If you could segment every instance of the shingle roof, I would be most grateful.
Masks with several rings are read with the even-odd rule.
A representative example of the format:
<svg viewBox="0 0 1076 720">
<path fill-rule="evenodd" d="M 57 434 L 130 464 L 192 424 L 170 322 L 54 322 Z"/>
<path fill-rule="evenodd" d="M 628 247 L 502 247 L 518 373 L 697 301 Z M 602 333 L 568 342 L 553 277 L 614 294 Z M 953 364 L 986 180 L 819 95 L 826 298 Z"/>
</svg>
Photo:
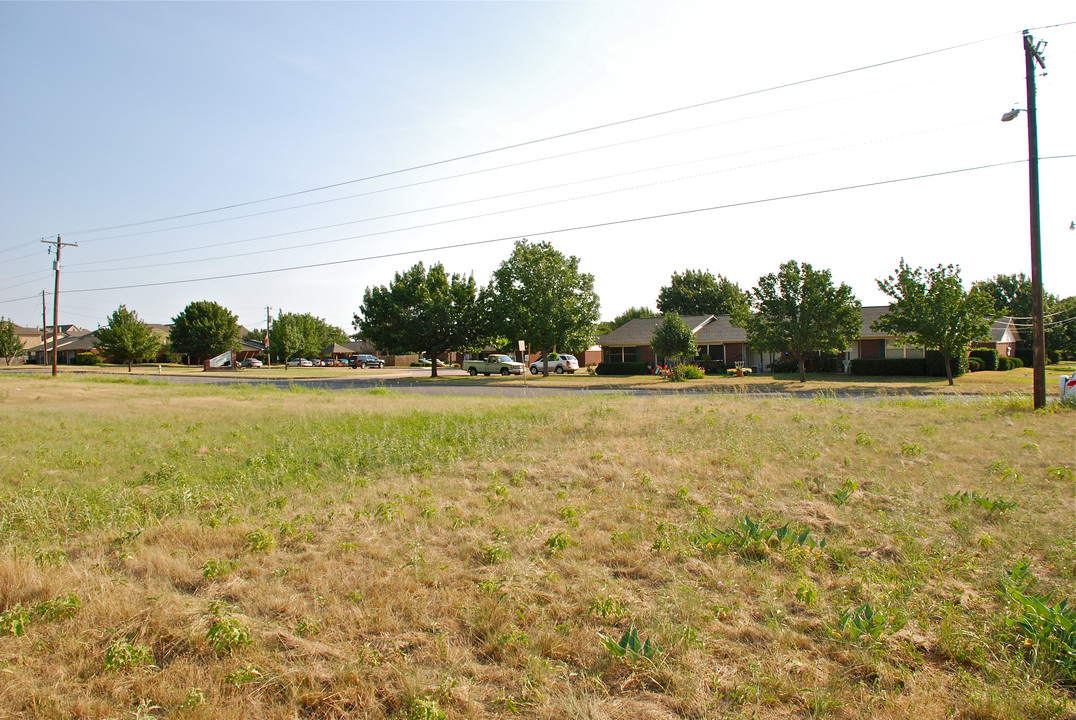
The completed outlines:
<svg viewBox="0 0 1076 720">
<path fill-rule="evenodd" d="M 990 338 L 993 343 L 1006 342 L 1005 337 L 1006 331 L 1011 331 L 1014 340 L 1020 340 L 1020 334 L 1012 317 L 1008 316 L 1002 316 L 994 320 L 990 329 Z"/>
<path fill-rule="evenodd" d="M 882 306 L 867 306 L 861 308 L 861 320 L 860 337 L 864 339 L 890 337 L 885 332 L 872 329 L 871 325 L 889 311 L 889 305 Z"/>
<path fill-rule="evenodd" d="M 646 345 L 650 343 L 655 327 L 662 322 L 663 317 L 635 318 L 608 333 L 598 337 L 598 343 L 603 346 L 631 346 Z M 702 326 L 712 319 L 713 315 L 700 315 L 698 316 L 681 316 L 686 325 L 695 332 Z"/>
<path fill-rule="evenodd" d="M 695 335 L 695 343 L 705 345 L 731 343 L 743 343 L 747 341 L 745 329 L 731 324 L 729 315 L 716 315 L 711 322 L 702 327 Z"/>
</svg>

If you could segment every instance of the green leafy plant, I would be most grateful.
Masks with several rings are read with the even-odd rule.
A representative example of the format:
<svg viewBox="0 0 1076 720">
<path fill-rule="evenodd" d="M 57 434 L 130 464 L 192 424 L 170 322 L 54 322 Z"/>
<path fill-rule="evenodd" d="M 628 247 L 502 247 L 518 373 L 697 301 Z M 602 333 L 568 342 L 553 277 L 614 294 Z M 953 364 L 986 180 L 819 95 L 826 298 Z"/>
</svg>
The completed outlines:
<svg viewBox="0 0 1076 720">
<path fill-rule="evenodd" d="M 794 595 L 798 602 L 807 607 L 813 606 L 817 600 L 818 596 L 818 588 L 816 584 L 808 578 L 801 578 Z"/>
<path fill-rule="evenodd" d="M 257 552 L 268 552 L 275 547 L 276 541 L 272 534 L 263 528 L 258 528 L 247 533 L 244 547 L 249 550 Z"/>
<path fill-rule="evenodd" d="M 31 620 L 31 613 L 19 603 L 0 614 L 0 636 L 6 635 L 19 636 L 24 634 Z"/>
<path fill-rule="evenodd" d="M 612 596 L 606 596 L 604 597 L 596 598 L 590 603 L 589 610 L 592 615 L 603 620 L 615 620 L 623 616 L 627 613 L 629 608 L 628 604 L 616 597 Z"/>
<path fill-rule="evenodd" d="M 564 531 L 559 531 L 549 536 L 545 542 L 545 545 L 553 554 L 558 555 L 568 548 L 571 543 L 570 535 Z"/>
<path fill-rule="evenodd" d="M 225 576 L 232 572 L 238 564 L 235 560 L 219 560 L 215 558 L 208 558 L 200 568 L 205 579 L 211 579 Z"/>
<path fill-rule="evenodd" d="M 821 552 L 827 545 L 825 538 L 818 542 L 811 538 L 809 529 L 798 533 L 789 530 L 789 524 L 767 527 L 760 522 L 756 522 L 748 516 L 744 516 L 735 527 L 727 529 L 709 529 L 698 532 L 691 539 L 693 543 L 704 550 L 714 552 L 736 552 L 750 559 L 762 559 L 767 555 L 771 547 L 801 547 L 813 552 Z"/>
<path fill-rule="evenodd" d="M 853 640 L 865 639 L 876 640 L 884 634 L 898 630 L 903 627 L 904 622 L 893 615 L 887 607 L 876 607 L 869 603 L 865 603 L 857 607 L 846 610 L 839 617 L 837 623 L 837 632 Z"/>
<path fill-rule="evenodd" d="M 43 602 L 33 607 L 32 614 L 36 617 L 48 622 L 71 617 L 78 613 L 81 608 L 81 600 L 78 594 L 73 591 L 64 596 Z"/>
<path fill-rule="evenodd" d="M 1006 581 L 1001 583 L 1001 595 L 1006 604 L 1005 624 L 1023 641 L 1018 644 L 1032 668 L 1046 678 L 1071 687 L 1076 686 L 1076 608 L 1069 604 L 1068 599 L 1052 604 L 1052 594 L 1035 594 L 1018 588 L 1022 578 L 1014 579 L 1011 572 Z"/>
<path fill-rule="evenodd" d="M 607 651 L 614 656 L 634 663 L 643 662 L 654 664 L 659 660 L 663 653 L 657 643 L 650 638 L 642 642 L 633 623 L 623 634 L 618 641 L 601 633 L 599 635 Z"/>
<path fill-rule="evenodd" d="M 834 502 L 839 506 L 842 506 L 848 502 L 851 496 L 858 488 L 858 482 L 851 479 L 846 479 L 841 488 L 834 492 L 833 497 Z"/>
<path fill-rule="evenodd" d="M 1046 478 L 1061 481 L 1073 481 L 1076 476 L 1071 468 L 1064 466 L 1059 465 L 1055 466 L 1051 466 L 1046 469 Z"/>
<path fill-rule="evenodd" d="M 922 447 L 919 445 L 914 443 L 904 442 L 901 446 L 901 455 L 908 457 L 914 457 L 922 454 Z"/>
<path fill-rule="evenodd" d="M 992 514 L 1005 512 L 1017 506 L 1016 501 L 1007 501 L 1002 498 L 993 499 L 980 493 L 974 490 L 944 495 L 944 500 L 946 508 L 951 510 L 961 506 L 974 505 L 983 509 Z"/>
<path fill-rule="evenodd" d="M 229 654 L 244 646 L 252 644 L 253 640 L 249 626 L 239 618 L 229 614 L 223 614 L 216 617 L 207 630 L 206 638 L 218 655 Z"/>
<path fill-rule="evenodd" d="M 235 685 L 242 685 L 254 681 L 262 675 L 258 667 L 250 663 L 246 663 L 236 668 L 225 676 L 225 680 Z"/>
<path fill-rule="evenodd" d="M 135 645 L 124 639 L 116 639 L 111 642 L 106 650 L 104 664 L 107 670 L 123 670 L 141 666 L 149 666 L 153 664 L 153 655 L 150 647 L 143 645 Z"/>
</svg>

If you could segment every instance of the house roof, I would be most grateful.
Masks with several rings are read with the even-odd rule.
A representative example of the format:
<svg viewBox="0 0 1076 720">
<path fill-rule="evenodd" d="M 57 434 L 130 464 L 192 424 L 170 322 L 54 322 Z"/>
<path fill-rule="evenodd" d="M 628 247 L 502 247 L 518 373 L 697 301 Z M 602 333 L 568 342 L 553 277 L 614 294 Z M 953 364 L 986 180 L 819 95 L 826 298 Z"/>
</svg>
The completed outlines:
<svg viewBox="0 0 1076 720">
<path fill-rule="evenodd" d="M 747 341 L 746 330 L 731 323 L 729 315 L 714 315 L 712 320 L 695 333 L 695 340 L 697 344 L 706 345 L 732 343 L 743 343 Z"/>
<path fill-rule="evenodd" d="M 1002 316 L 994 319 L 990 331 L 990 336 L 991 342 L 997 343 L 1008 342 L 1015 342 L 1020 340 L 1020 333 L 1013 318 L 1009 316 Z"/>
<path fill-rule="evenodd" d="M 650 344 L 655 327 L 663 321 L 662 315 L 657 317 L 635 318 L 622 325 L 610 332 L 599 336 L 598 343 L 603 346 L 634 346 Z M 695 334 L 700 328 L 712 320 L 714 316 L 710 315 L 700 315 L 698 316 L 681 316 L 685 323 Z"/>
<path fill-rule="evenodd" d="M 323 356 L 330 355 L 350 355 L 355 354 L 355 351 L 348 347 L 337 343 L 333 343 L 322 349 L 319 354 Z"/>
<path fill-rule="evenodd" d="M 861 339 L 881 338 L 890 337 L 885 332 L 872 329 L 871 325 L 883 315 L 889 312 L 889 305 L 882 306 L 867 306 L 861 308 L 861 322 L 860 335 Z"/>
</svg>

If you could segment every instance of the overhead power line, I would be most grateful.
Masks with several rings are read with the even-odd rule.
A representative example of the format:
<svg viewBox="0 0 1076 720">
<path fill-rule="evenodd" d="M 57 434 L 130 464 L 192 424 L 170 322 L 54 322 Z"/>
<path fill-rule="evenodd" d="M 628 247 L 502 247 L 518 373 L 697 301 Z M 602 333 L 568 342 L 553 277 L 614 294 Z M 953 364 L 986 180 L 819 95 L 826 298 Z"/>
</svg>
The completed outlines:
<svg viewBox="0 0 1076 720">
<path fill-rule="evenodd" d="M 259 199 L 225 205 L 213 208 L 151 219 L 100 227 L 62 232 L 61 235 L 81 235 L 135 227 L 209 214 L 303 195 L 443 165 L 584 134 L 740 99 L 839 77 L 951 51 L 995 40 L 1013 33 L 999 35 L 967 42 L 826 74 L 780 84 L 670 109 L 663 110 L 530 140 L 366 176 L 339 182 Z"/>
<path fill-rule="evenodd" d="M 238 278 L 325 267 L 446 250 L 494 244 L 527 237 L 541 237 L 565 233 L 689 215 L 792 199 L 817 196 L 846 191 L 947 176 L 1024 163 L 1025 159 L 884 180 L 772 197 L 638 217 L 615 220 L 536 232 L 515 234 L 496 238 L 458 243 L 352 258 L 238 273 L 231 273 L 187 279 L 72 290 L 67 292 L 93 292 L 175 285 L 214 280 Z M 1054 156 L 1060 158 L 1073 158 L 1075 155 Z"/>
</svg>

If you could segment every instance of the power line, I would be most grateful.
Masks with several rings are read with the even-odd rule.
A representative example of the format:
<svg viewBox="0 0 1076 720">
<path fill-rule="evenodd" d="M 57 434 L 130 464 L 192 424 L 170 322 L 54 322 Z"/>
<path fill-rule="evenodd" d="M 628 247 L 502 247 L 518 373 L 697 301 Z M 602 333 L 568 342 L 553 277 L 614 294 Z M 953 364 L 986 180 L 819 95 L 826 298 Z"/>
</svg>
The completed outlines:
<svg viewBox="0 0 1076 720">
<path fill-rule="evenodd" d="M 320 246 L 477 219 L 647 188 L 669 183 L 695 179 L 733 171 L 804 158 L 919 134 L 926 131 L 914 133 L 806 153 L 676 178 L 672 178 L 626 187 L 524 206 L 504 209 L 479 214 L 348 237 L 211 257 L 113 268 L 68 270 L 73 273 L 108 272 L 169 266 L 222 260 Z M 225 242 L 122 258 L 128 260 L 191 252 L 197 250 L 249 243 L 398 217 L 566 187 L 689 165 L 799 144 L 789 143 L 761 149 L 733 153 L 556 184 L 485 197 L 320 226 Z M 79 267 L 117 262 L 112 259 L 75 264 L 68 267 Z M 838 136 L 807 141 L 813 142 Z"/>
<path fill-rule="evenodd" d="M 497 238 L 459 243 L 346 259 L 269 269 L 177 280 L 73 290 L 67 292 L 92 292 L 174 285 L 213 280 L 228 279 L 334 266 L 438 251 L 493 244 L 526 237 L 542 237 L 557 234 L 702 213 L 792 199 L 817 196 L 851 190 L 882 186 L 904 182 L 934 178 L 1024 163 L 1027 160 L 1015 160 L 985 165 L 871 182 L 726 204 L 639 217 L 622 219 L 530 233 L 516 234 Z M 1055 157 L 1073 158 L 1075 154 Z"/>
<path fill-rule="evenodd" d="M 1009 36 L 1012 32 L 959 44 L 813 77 L 785 83 L 679 107 L 655 112 L 512 144 L 354 179 L 259 199 L 226 205 L 214 208 L 151 219 L 96 228 L 67 231 L 61 235 L 79 235 L 135 227 L 213 213 L 312 193 L 429 168 L 583 134 L 744 98 L 865 71 L 959 49 Z"/>
</svg>

